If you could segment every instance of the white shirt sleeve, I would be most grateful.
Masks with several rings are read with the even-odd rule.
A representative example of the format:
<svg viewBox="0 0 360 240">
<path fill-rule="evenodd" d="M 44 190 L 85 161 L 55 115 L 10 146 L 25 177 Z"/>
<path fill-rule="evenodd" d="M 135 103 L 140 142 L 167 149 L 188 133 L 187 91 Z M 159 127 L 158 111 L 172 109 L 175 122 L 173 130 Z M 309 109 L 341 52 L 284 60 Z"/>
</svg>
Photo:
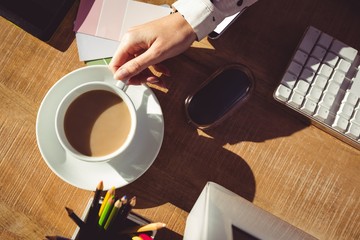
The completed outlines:
<svg viewBox="0 0 360 240">
<path fill-rule="evenodd" d="M 238 12 L 243 11 L 248 7 L 256 2 L 258 0 L 177 0 L 172 6 L 179 12 L 183 15 L 187 22 L 191 25 L 195 32 L 197 36 L 198 40 L 200 40 L 207 36 L 210 32 L 214 30 L 219 23 L 226 17 L 234 14 Z"/>
</svg>

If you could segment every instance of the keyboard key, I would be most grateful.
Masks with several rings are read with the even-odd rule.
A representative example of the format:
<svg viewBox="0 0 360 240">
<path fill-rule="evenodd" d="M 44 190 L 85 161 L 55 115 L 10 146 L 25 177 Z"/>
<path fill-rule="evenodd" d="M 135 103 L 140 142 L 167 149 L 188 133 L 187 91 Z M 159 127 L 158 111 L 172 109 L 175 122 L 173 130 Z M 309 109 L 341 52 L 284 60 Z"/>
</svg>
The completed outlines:
<svg viewBox="0 0 360 240">
<path fill-rule="evenodd" d="M 337 114 L 348 120 L 349 120 L 352 115 L 354 110 L 354 106 L 344 103 L 342 105 L 341 103 L 339 110 Z"/>
<path fill-rule="evenodd" d="M 351 62 L 354 61 L 355 58 L 358 52 L 357 50 L 351 47 L 340 41 L 335 39 L 332 44 L 330 48 L 330 51 L 347 60 Z"/>
<path fill-rule="evenodd" d="M 307 62 L 305 66 L 307 68 L 311 70 L 315 73 L 316 73 L 320 66 L 321 62 L 321 61 L 315 58 L 311 57 L 310 57 Z"/>
<path fill-rule="evenodd" d="M 325 107 L 320 105 L 317 109 L 315 115 L 314 113 L 314 117 L 322 122 L 325 122 L 329 117 L 330 113 L 329 109 Z"/>
<path fill-rule="evenodd" d="M 303 95 L 300 94 L 296 92 L 293 92 L 293 93 L 290 98 L 288 102 L 291 105 L 296 108 L 299 108 L 301 106 L 304 99 Z"/>
<path fill-rule="evenodd" d="M 336 66 L 339 59 L 339 57 L 335 54 L 331 52 L 328 52 L 325 57 L 323 62 L 329 66 L 333 68 Z"/>
<path fill-rule="evenodd" d="M 329 84 L 326 88 L 326 92 L 331 94 L 335 96 L 336 95 L 337 95 L 340 89 L 340 85 L 335 82 L 329 82 Z"/>
<path fill-rule="evenodd" d="M 302 66 L 296 62 L 293 61 L 293 63 L 292 61 L 288 68 L 288 72 L 289 72 L 293 74 L 297 77 L 299 76 L 302 69 Z"/>
<path fill-rule="evenodd" d="M 312 86 L 307 97 L 313 101 L 317 103 L 317 101 L 318 103 L 321 97 L 323 92 L 322 89 L 319 88 L 315 86 Z"/>
<path fill-rule="evenodd" d="M 349 91 L 346 91 L 343 101 L 345 103 L 354 107 L 355 107 L 355 106 L 357 103 L 359 98 L 353 93 L 348 90 Z"/>
<path fill-rule="evenodd" d="M 358 108 L 357 112 L 356 110 L 353 117 L 351 120 L 357 124 L 360 125 L 360 112 Z"/>
<path fill-rule="evenodd" d="M 351 66 L 351 63 L 347 61 L 344 59 L 340 59 L 336 67 L 335 66 L 335 70 L 341 71 L 345 73 L 347 73 L 349 70 Z"/>
<path fill-rule="evenodd" d="M 318 74 L 319 74 L 327 78 L 329 78 L 331 75 L 333 71 L 333 70 L 334 69 L 329 66 L 325 64 L 321 64 L 321 65 L 319 69 Z"/>
<path fill-rule="evenodd" d="M 314 80 L 313 85 L 318 87 L 319 88 L 323 90 L 325 87 L 328 81 L 328 79 L 323 76 L 319 75 L 317 75 Z"/>
<path fill-rule="evenodd" d="M 358 96 L 359 99 L 360 97 L 360 71 L 358 72 L 357 72 L 356 76 L 352 79 L 352 83 L 350 89 L 350 90 L 354 95 Z"/>
<path fill-rule="evenodd" d="M 345 76 L 344 72 L 340 71 L 334 71 L 333 76 L 332 74 L 331 80 L 338 83 L 338 84 L 342 84 L 343 80 L 344 82 Z"/>
<path fill-rule="evenodd" d="M 346 133 L 345 134 L 351 138 L 356 139 L 354 140 L 359 139 L 360 135 L 360 126 L 355 123 L 351 123 L 350 121 L 350 124 Z"/>
<path fill-rule="evenodd" d="M 301 65 L 303 66 L 308 58 L 308 54 L 307 54 L 304 52 L 300 50 L 299 50 L 295 53 L 294 57 L 294 61 L 295 61 Z"/>
<path fill-rule="evenodd" d="M 310 84 L 303 80 L 299 80 L 296 85 L 295 89 L 293 90 L 295 91 L 302 95 L 302 96 L 306 95 L 307 92 L 310 86 Z"/>
<path fill-rule="evenodd" d="M 317 44 L 321 46 L 326 49 L 327 49 L 330 47 L 332 40 L 333 42 L 333 37 L 332 37 L 329 35 L 325 33 L 321 33 L 321 35 L 319 39 Z"/>
<path fill-rule="evenodd" d="M 315 75 L 315 72 L 309 69 L 305 68 L 304 68 L 299 78 L 300 79 L 304 80 L 309 83 L 311 83 L 312 82 Z"/>
<path fill-rule="evenodd" d="M 279 85 L 279 86 L 276 91 L 275 95 L 277 98 L 278 99 L 284 102 L 286 102 L 288 99 L 291 93 L 291 89 L 290 89 L 287 87 L 283 85 Z"/>
<path fill-rule="evenodd" d="M 293 89 L 296 83 L 297 79 L 297 77 L 291 73 L 287 72 L 284 75 L 282 80 L 281 83 L 285 86 L 291 89 Z"/>
<path fill-rule="evenodd" d="M 346 130 L 349 123 L 346 119 L 338 115 L 335 118 L 335 120 L 332 126 L 336 129 L 341 132 L 345 132 L 345 130 Z"/>
<path fill-rule="evenodd" d="M 302 105 L 301 110 L 303 110 L 303 112 L 309 115 L 313 115 L 317 106 L 317 104 L 313 101 L 310 99 L 305 99 L 303 106 Z"/>
<path fill-rule="evenodd" d="M 299 46 L 299 50 L 300 49 L 306 53 L 309 54 L 316 43 L 321 33 L 321 31 L 311 26 L 307 29 L 307 30 Z"/>
<path fill-rule="evenodd" d="M 333 94 L 329 93 L 325 93 L 322 98 L 320 102 L 320 105 L 324 106 L 329 109 L 331 108 L 335 100 L 335 96 Z"/>
<path fill-rule="evenodd" d="M 313 50 L 311 54 L 311 56 L 321 61 L 322 61 L 326 53 L 326 49 L 323 48 L 323 47 L 316 45 Z"/>
</svg>

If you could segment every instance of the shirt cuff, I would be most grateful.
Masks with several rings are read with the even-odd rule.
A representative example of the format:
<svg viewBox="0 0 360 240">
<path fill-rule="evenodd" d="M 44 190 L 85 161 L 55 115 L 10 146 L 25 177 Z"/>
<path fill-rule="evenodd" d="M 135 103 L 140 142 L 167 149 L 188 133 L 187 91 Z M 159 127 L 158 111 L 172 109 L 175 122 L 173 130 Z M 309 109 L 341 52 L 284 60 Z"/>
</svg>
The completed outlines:
<svg viewBox="0 0 360 240">
<path fill-rule="evenodd" d="M 185 19 L 191 26 L 193 28 L 198 40 L 205 38 L 208 34 L 216 28 L 216 27 L 225 17 L 221 12 L 217 11 L 214 6 L 210 1 L 196 0 L 178 0 L 172 5 Z"/>
</svg>

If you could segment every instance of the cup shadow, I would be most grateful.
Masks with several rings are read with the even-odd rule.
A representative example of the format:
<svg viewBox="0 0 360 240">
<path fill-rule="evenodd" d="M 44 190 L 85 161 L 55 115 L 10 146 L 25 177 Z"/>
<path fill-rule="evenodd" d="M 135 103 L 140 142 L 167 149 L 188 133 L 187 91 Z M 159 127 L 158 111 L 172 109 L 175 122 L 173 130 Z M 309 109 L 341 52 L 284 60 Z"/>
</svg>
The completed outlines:
<svg viewBox="0 0 360 240">
<path fill-rule="evenodd" d="M 256 177 L 247 159 L 231 150 L 233 145 L 238 145 L 247 142 L 263 142 L 271 139 L 288 136 L 308 126 L 300 121 L 294 121 L 295 117 L 282 110 L 276 101 L 272 99 L 272 93 L 267 82 L 260 82 L 259 76 L 255 74 L 255 88 L 250 98 L 228 117 L 216 127 L 205 131 L 199 131 L 193 126 L 188 123 L 186 119 L 184 102 L 187 96 L 212 74 L 217 68 L 210 65 L 219 66 L 224 64 L 224 59 L 213 58 L 214 50 L 202 49 L 190 49 L 188 52 L 166 62 L 172 73 L 172 77 L 160 77 L 167 85 L 166 93 L 153 89 L 160 103 L 163 113 L 165 125 L 164 139 L 159 153 L 153 164 L 140 178 L 117 191 L 134 195 L 139 199 L 136 208 L 149 208 L 159 206 L 165 203 L 170 203 L 189 213 L 208 180 L 221 185 L 249 201 L 253 201 L 256 191 Z M 203 69 L 194 69 L 192 63 L 188 58 L 197 55 L 210 61 L 200 65 Z M 204 69 L 208 69 L 208 74 L 204 76 Z M 191 71 L 188 75 L 184 70 Z"/>
<path fill-rule="evenodd" d="M 250 167 L 245 160 L 223 147 L 221 142 L 203 136 L 199 136 L 195 128 L 187 124 L 184 120 L 183 116 L 173 116 L 169 123 L 167 120 L 168 111 L 163 108 L 165 123 L 166 124 L 163 143 L 160 152 L 153 164 L 140 178 L 126 186 L 117 190 L 132 195 L 136 195 L 139 200 L 136 208 L 147 208 L 161 205 L 165 203 L 169 202 L 186 211 L 190 211 L 197 198 L 208 181 L 213 181 L 225 186 L 251 202 L 255 194 L 255 179 Z M 141 101 L 147 101 L 145 95 Z M 167 155 L 171 152 L 171 158 Z M 140 200 L 141 199 L 146 199 L 146 201 Z"/>
<path fill-rule="evenodd" d="M 261 83 L 255 75 L 255 88 L 249 100 L 218 126 L 212 129 L 200 132 L 186 121 L 184 102 L 187 96 L 209 76 L 216 69 L 212 69 L 206 77 L 201 71 L 191 68 L 191 62 L 183 61 L 187 59 L 189 53 L 177 57 L 185 59 L 170 60 L 166 62 L 172 73 L 172 77 L 162 77 L 166 83 L 169 90 L 165 93 L 154 90 L 162 108 L 165 124 L 164 140 L 160 152 L 152 165 L 140 178 L 119 190 L 123 192 L 128 192 L 139 197 L 138 208 L 147 208 L 161 205 L 168 202 L 184 210 L 189 212 L 207 181 L 213 181 L 236 193 L 249 201 L 253 201 L 256 191 L 256 179 L 252 170 L 246 159 L 230 150 L 232 145 L 248 142 L 261 142 L 271 139 L 288 136 L 308 126 L 300 121 L 294 121 L 294 117 L 281 109 L 274 100 L 270 101 L 272 93 L 262 93 L 265 83 Z M 212 55 L 214 50 L 191 49 L 191 54 Z M 191 79 L 185 78 L 184 69 L 191 69 Z"/>
<path fill-rule="evenodd" d="M 149 161 L 156 155 L 159 142 L 161 138 L 160 134 L 163 134 L 163 123 L 161 117 L 163 117 L 155 112 L 158 110 L 151 110 L 149 106 L 154 101 L 151 89 L 146 89 L 141 95 L 139 106 L 136 110 L 138 119 L 137 120 L 137 126 L 133 142 L 122 154 L 127 157 L 122 157 L 121 161 L 111 161 L 107 163 L 118 171 L 118 172 L 125 181 L 131 182 L 138 178 L 145 170 L 149 168 Z M 148 152 L 147 160 L 144 161 L 143 155 L 146 149 L 151 149 L 151 153 Z M 139 150 L 139 146 L 142 146 L 145 150 Z"/>
</svg>

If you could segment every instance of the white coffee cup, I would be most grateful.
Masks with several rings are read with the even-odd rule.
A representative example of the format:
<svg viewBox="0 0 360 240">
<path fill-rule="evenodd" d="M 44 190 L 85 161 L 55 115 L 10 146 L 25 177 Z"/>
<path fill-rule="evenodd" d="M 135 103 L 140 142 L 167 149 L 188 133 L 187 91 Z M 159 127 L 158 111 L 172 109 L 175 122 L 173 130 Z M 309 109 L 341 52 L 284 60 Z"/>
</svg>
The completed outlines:
<svg viewBox="0 0 360 240">
<path fill-rule="evenodd" d="M 63 97 L 56 111 L 55 120 L 55 127 L 57 138 L 67 154 L 70 154 L 77 159 L 89 162 L 106 162 L 118 157 L 129 147 L 134 137 L 137 124 L 136 110 L 132 101 L 124 90 L 124 85 L 121 81 L 116 85 L 110 82 L 95 81 L 82 84 L 73 89 Z"/>
</svg>

